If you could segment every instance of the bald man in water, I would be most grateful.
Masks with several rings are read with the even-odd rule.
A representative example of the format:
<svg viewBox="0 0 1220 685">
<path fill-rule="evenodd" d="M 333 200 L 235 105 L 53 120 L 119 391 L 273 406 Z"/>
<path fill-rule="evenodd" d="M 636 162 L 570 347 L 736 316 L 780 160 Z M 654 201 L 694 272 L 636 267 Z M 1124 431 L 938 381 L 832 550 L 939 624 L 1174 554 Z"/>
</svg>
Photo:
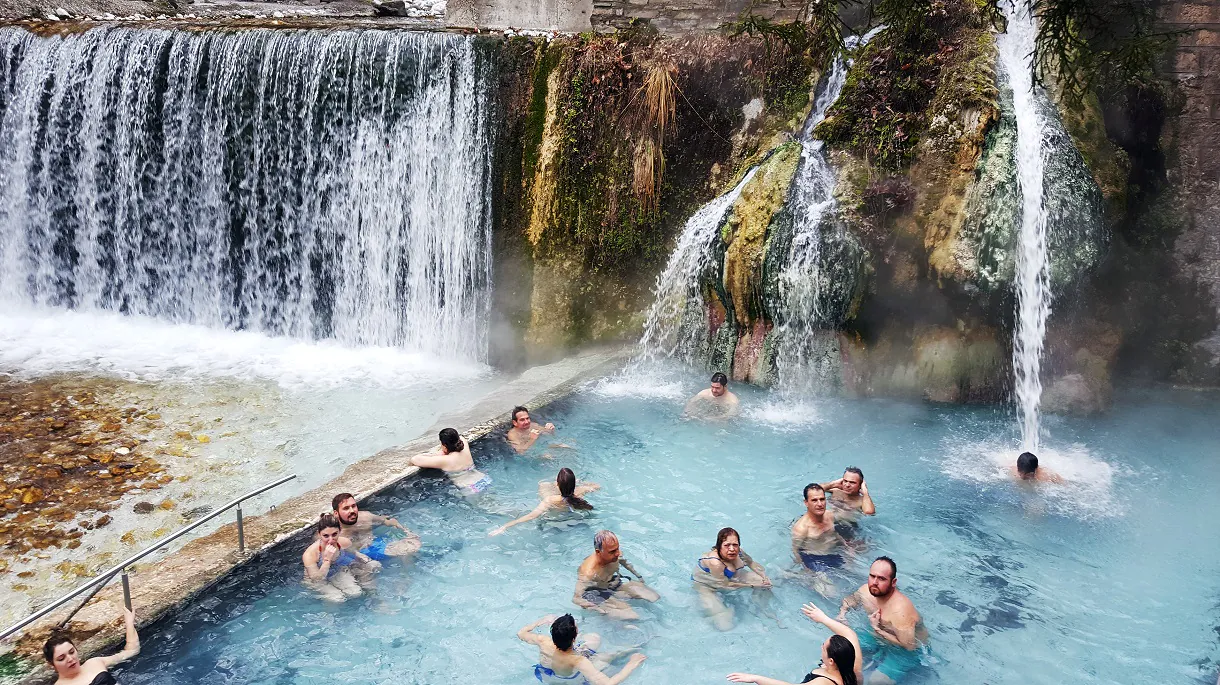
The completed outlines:
<svg viewBox="0 0 1220 685">
<path fill-rule="evenodd" d="M 584 608 L 602 613 L 610 617 L 627 620 L 640 617 L 626 600 L 638 598 L 652 603 L 659 599 L 658 593 L 646 585 L 642 576 L 626 559 L 622 558 L 619 540 L 612 531 L 602 530 L 594 535 L 594 552 L 584 560 L 578 570 L 578 577 L 573 598 L 574 603 Z M 620 574 L 620 566 L 635 576 L 638 580 L 629 580 Z"/>
</svg>

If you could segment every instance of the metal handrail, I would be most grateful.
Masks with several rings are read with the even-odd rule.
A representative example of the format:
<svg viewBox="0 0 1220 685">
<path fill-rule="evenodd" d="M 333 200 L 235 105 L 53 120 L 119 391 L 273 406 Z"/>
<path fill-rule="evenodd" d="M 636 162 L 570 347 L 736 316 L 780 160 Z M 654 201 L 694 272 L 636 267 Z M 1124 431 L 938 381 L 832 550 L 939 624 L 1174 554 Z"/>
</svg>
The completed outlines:
<svg viewBox="0 0 1220 685">
<path fill-rule="evenodd" d="M 258 489 L 243 495 L 161 540 L 156 544 L 141 551 L 108 570 L 97 575 L 89 581 L 6 629 L 0 635 L 0 641 L 5 639 L 58 608 L 91 588 L 97 587 L 94 594 L 117 574 L 121 574 L 125 607 L 131 608 L 130 588 L 127 569 L 134 563 L 159 550 L 207 522 L 232 508 L 237 506 L 237 517 L 239 552 L 245 553 L 243 514 L 241 508 L 242 502 L 296 478 L 296 474 L 292 474 Z"/>
</svg>

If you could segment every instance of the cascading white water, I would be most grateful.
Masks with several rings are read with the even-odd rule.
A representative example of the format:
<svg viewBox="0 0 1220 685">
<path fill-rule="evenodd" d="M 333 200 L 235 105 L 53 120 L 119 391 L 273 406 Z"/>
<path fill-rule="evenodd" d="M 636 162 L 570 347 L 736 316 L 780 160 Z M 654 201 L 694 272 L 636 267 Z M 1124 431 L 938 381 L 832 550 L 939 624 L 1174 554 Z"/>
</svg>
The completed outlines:
<svg viewBox="0 0 1220 685">
<path fill-rule="evenodd" d="M 487 58 L 472 39 L 455 35 L 376 31 L 287 31 L 193 32 L 106 28 L 45 39 L 15 28 L 0 29 L 0 108 L 0 304 L 106 310 L 182 323 L 360 345 L 396 346 L 466 360 L 485 359 L 487 291 L 490 283 L 490 112 Z"/>
<path fill-rule="evenodd" d="M 1036 97 L 1033 75 L 1032 57 L 1035 45 L 1036 23 L 1026 0 L 1013 0 L 1005 4 L 1008 31 L 997 39 L 1001 67 L 1012 88 L 1017 131 L 1016 162 L 1018 183 L 1022 198 L 1016 260 L 1017 311 L 1013 350 L 1014 382 L 1022 433 L 1022 450 L 1036 450 L 1039 446 L 1041 385 L 1040 370 L 1051 298 L 1049 259 L 1047 245 L 1047 218 L 1043 194 L 1047 147 L 1045 137 L 1046 125 Z"/>
<path fill-rule="evenodd" d="M 845 286 L 834 281 L 844 275 L 831 268 L 824 268 L 824 245 L 828 237 L 840 244 L 847 239 L 840 226 L 828 226 L 824 219 L 835 206 L 836 175 L 825 154 L 824 143 L 814 137 L 814 131 L 841 94 L 851 62 L 848 53 L 837 55 L 821 89 L 802 134 L 802 156 L 793 184 L 793 194 L 789 202 L 793 210 L 793 233 L 785 264 L 777 279 L 780 299 L 775 314 L 777 325 L 774 335 L 778 341 L 776 357 L 777 384 L 783 392 L 805 394 L 819 388 L 832 373 L 825 368 L 836 363 L 825 358 L 827 351 L 834 347 L 826 344 L 826 332 L 832 333 L 835 323 L 824 309 L 825 295 L 832 288 Z M 848 52 L 865 44 L 885 27 L 879 26 L 860 37 L 850 36 L 845 41 Z"/>
<path fill-rule="evenodd" d="M 701 207 L 685 224 L 677 244 L 655 286 L 653 303 L 648 311 L 643 335 L 639 344 L 639 360 L 654 360 L 676 356 L 689 362 L 700 341 L 695 339 L 706 329 L 704 300 L 700 288 L 700 276 L 714 265 L 715 252 L 713 248 L 718 229 L 745 186 L 753 178 L 757 167 L 750 169 L 733 189 Z M 697 317 L 702 320 L 692 325 L 686 325 L 691 317 Z"/>
</svg>

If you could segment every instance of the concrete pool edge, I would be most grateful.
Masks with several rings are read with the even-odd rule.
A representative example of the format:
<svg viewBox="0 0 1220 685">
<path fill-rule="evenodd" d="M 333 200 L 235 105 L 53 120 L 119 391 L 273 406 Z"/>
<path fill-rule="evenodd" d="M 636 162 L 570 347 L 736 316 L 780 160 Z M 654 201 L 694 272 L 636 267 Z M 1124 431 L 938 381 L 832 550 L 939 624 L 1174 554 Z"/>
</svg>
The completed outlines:
<svg viewBox="0 0 1220 685">
<path fill-rule="evenodd" d="M 390 489 L 415 476 L 421 469 L 407 465 L 408 457 L 436 447 L 436 431 L 445 426 L 455 427 L 471 441 L 485 436 L 508 421 L 509 408 L 520 404 L 536 409 L 568 395 L 588 381 L 618 369 L 625 360 L 629 349 L 620 347 L 585 351 L 551 364 L 530 368 L 478 400 L 472 407 L 442 417 L 420 437 L 352 463 L 338 477 L 281 503 L 266 513 L 245 518 L 246 555 L 238 554 L 236 524 L 230 522 L 211 534 L 196 538 L 156 561 L 134 566 L 131 575 L 132 601 L 141 629 L 169 616 L 237 570 L 304 533 L 328 506 L 333 493 L 351 491 L 362 501 Z M 123 638 L 120 616 L 122 586 L 112 582 L 73 618 L 69 630 L 84 655 L 98 655 L 119 644 Z M 71 602 L 26 629 L 0 656 L 15 672 L 0 678 L 4 682 L 45 683 L 52 675 L 41 659 L 41 645 L 53 628 L 75 604 Z"/>
</svg>

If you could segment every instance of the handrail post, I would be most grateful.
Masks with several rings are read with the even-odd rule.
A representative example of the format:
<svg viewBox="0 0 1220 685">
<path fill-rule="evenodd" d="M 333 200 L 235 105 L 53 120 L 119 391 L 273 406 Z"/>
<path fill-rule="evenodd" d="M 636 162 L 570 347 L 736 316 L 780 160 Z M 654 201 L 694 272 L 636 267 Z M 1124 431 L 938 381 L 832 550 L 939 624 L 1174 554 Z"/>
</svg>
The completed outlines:
<svg viewBox="0 0 1220 685">
<path fill-rule="evenodd" d="M 236 507 L 237 528 L 239 547 L 239 553 L 245 554 L 245 548 L 243 514 L 240 502 Z"/>
<path fill-rule="evenodd" d="M 124 568 L 121 575 L 121 579 L 123 592 L 124 605 L 128 610 L 132 610 L 132 605 L 128 569 Z"/>
</svg>

